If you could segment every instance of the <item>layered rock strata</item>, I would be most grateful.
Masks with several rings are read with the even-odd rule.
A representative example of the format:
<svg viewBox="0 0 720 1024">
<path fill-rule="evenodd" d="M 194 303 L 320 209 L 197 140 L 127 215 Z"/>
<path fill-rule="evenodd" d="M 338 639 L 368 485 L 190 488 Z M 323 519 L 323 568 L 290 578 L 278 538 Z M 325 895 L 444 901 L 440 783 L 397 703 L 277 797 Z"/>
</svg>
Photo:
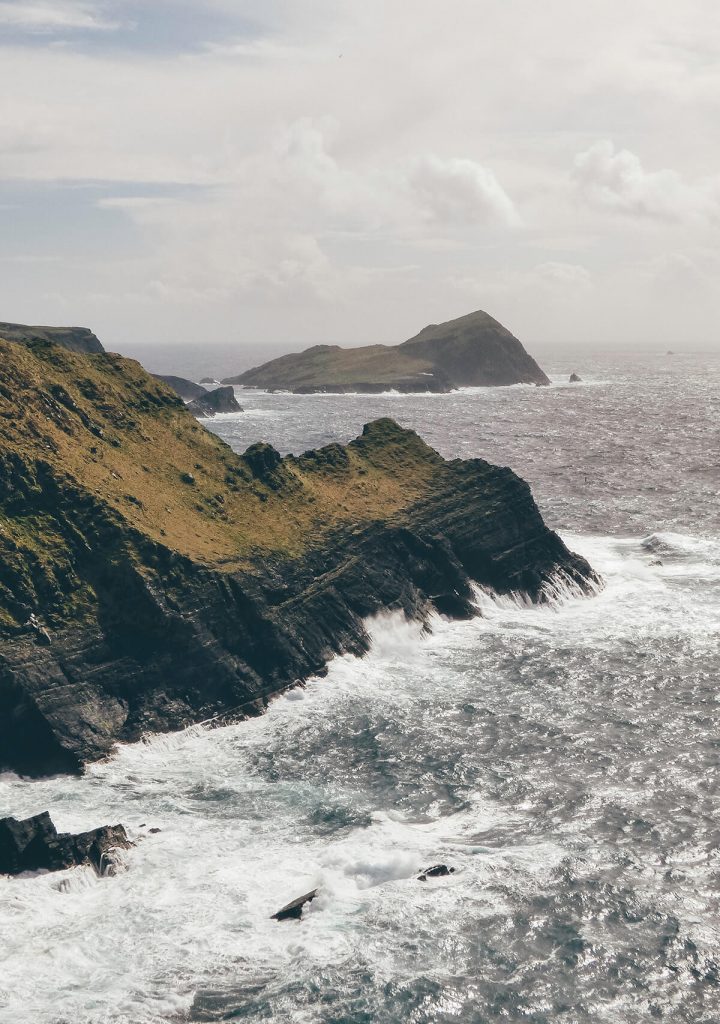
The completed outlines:
<svg viewBox="0 0 720 1024">
<path fill-rule="evenodd" d="M 42 341 L 20 346 L 0 342 L 0 765 L 28 774 L 73 771 L 111 751 L 114 743 L 220 716 L 241 717 L 260 713 L 273 695 L 323 670 L 333 654 L 368 651 L 367 617 L 392 609 L 421 621 L 435 611 L 454 618 L 475 615 L 474 584 L 543 602 L 559 579 L 581 591 L 594 587 L 594 571 L 545 526 L 527 484 L 510 471 L 479 459 L 446 461 L 414 434 L 390 420 L 374 421 L 352 442 L 283 458 L 269 445 L 257 443 L 240 456 L 197 423 L 179 398 L 134 362 L 114 355 L 79 356 Z"/>
<path fill-rule="evenodd" d="M 81 834 L 58 833 L 47 811 L 21 821 L 10 816 L 0 820 L 0 873 L 13 875 L 40 870 L 55 871 L 83 865 L 92 866 L 99 875 L 113 874 L 117 866 L 117 850 L 127 850 L 132 846 L 122 825 L 104 826 Z"/>
</svg>

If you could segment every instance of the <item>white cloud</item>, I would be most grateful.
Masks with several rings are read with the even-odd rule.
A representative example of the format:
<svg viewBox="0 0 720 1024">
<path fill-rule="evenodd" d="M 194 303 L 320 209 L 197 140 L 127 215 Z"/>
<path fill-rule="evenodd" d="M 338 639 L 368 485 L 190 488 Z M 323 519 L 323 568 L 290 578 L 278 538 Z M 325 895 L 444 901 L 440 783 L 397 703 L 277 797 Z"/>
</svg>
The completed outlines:
<svg viewBox="0 0 720 1024">
<path fill-rule="evenodd" d="M 532 272 L 539 281 L 562 288 L 581 289 L 589 287 L 592 282 L 592 276 L 586 267 L 582 265 L 556 261 L 550 261 L 537 265 Z"/>
<path fill-rule="evenodd" d="M 3 91 L 0 101 L 0 209 L 0 258 L 62 254 L 63 261 L 24 275 L 5 262 L 0 280 L 0 310 L 4 319 L 89 321 L 115 346 L 130 334 L 195 342 L 209 322 L 220 336 L 287 339 L 293 342 L 395 340 L 471 307 L 485 306 L 525 339 L 596 337 L 653 339 L 684 310 L 688 291 L 671 283 L 692 274 L 682 259 L 667 261 L 662 296 L 641 272 L 659 252 L 681 252 L 695 267 L 707 267 L 716 245 L 718 194 L 711 176 L 720 165 L 715 129 L 720 112 L 715 0 L 644 0 L 578 5 L 576 0 L 552 0 L 553 17 L 531 0 L 453 0 L 453 17 L 445 17 L 435 0 L 414 0 L 411 19 L 404 0 L 305 0 L 301 5 L 282 0 L 95 0 L 1 0 Z M 77 32 L 71 46 L 52 46 L 63 28 L 112 28 L 131 10 L 140 27 L 111 48 L 103 32 Z M 720 320 L 720 300 L 703 291 L 702 309 Z M 12 26 L 36 31 L 14 46 Z M 621 141 L 624 148 L 594 141 L 605 136 Z"/>
<path fill-rule="evenodd" d="M 66 29 L 103 30 L 113 30 L 120 27 L 119 23 L 103 17 L 96 4 L 85 2 L 73 2 L 73 0 L 55 0 L 51 2 L 9 2 L 4 0 L 0 4 L 0 24 L 31 32 L 43 33 Z"/>
<path fill-rule="evenodd" d="M 427 156 L 418 160 L 409 177 L 410 185 L 420 203 L 434 219 L 451 223 L 498 223 L 510 227 L 519 226 L 520 218 L 512 201 L 492 172 L 481 164 L 469 159 L 441 159 L 435 156 Z"/>
<path fill-rule="evenodd" d="M 611 140 L 604 140 L 596 143 L 588 150 L 577 155 L 574 164 L 574 178 L 582 196 L 595 206 L 627 214 L 667 221 L 677 221 L 716 218 L 720 213 L 720 186 L 717 180 L 688 185 L 675 170 L 666 169 L 650 172 L 645 170 L 638 156 L 626 149 L 616 150 Z"/>
</svg>

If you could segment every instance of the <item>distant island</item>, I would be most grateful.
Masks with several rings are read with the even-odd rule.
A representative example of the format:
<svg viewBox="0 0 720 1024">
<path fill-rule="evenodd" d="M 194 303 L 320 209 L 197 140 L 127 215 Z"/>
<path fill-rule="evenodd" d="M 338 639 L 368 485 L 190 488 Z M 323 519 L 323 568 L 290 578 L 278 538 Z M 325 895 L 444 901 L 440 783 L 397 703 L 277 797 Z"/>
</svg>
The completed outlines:
<svg viewBox="0 0 720 1024">
<path fill-rule="evenodd" d="M 375 393 L 386 391 L 447 393 L 460 387 L 477 386 L 506 386 L 520 383 L 547 385 L 550 380 L 517 338 L 485 311 L 478 311 L 439 325 L 430 325 L 414 337 L 397 346 L 375 345 L 346 349 L 335 345 L 316 345 L 302 352 L 282 356 L 238 375 L 224 379 L 222 383 L 269 390 L 284 390 L 296 393 L 343 393 L 352 392 Z"/>
</svg>

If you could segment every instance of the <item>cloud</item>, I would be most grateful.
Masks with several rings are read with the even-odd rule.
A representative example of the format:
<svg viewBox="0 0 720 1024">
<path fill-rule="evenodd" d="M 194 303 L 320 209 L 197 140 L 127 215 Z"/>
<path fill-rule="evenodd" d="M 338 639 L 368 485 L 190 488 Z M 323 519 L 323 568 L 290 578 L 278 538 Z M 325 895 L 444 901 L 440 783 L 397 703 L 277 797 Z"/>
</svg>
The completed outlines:
<svg viewBox="0 0 720 1024">
<path fill-rule="evenodd" d="M 210 297 L 280 304 L 313 302 L 327 306 L 350 302 L 385 279 L 413 276 L 420 261 L 432 260 L 461 243 L 445 236 L 447 231 L 467 240 L 468 228 L 475 241 L 519 222 L 514 207 L 495 177 L 471 160 L 419 156 L 364 160 L 361 168 L 342 145 L 340 123 L 334 118 L 305 118 L 281 127 L 249 156 L 235 160 L 225 181 L 172 197 L 150 194 L 100 196 L 94 205 L 108 215 L 121 216 L 135 225 L 153 257 L 152 266 L 141 269 L 139 291 L 174 298 L 181 303 Z"/>
<path fill-rule="evenodd" d="M 563 288 L 582 289 L 589 287 L 592 282 L 592 276 L 586 267 L 582 265 L 556 261 L 549 261 L 536 266 L 533 271 L 535 278 L 540 282 Z"/>
<path fill-rule="evenodd" d="M 688 185 L 676 171 L 667 169 L 650 172 L 645 170 L 638 156 L 626 149 L 616 150 L 611 140 L 602 140 L 575 157 L 573 176 L 581 194 L 589 203 L 597 207 L 639 217 L 645 217 L 663 221 L 683 221 L 707 218 L 716 219 L 720 213 L 720 187 L 717 180 L 707 180 L 694 185 Z"/>
<path fill-rule="evenodd" d="M 3 94 L 0 103 L 0 258 L 62 254 L 63 262 L 29 274 L 4 261 L 0 284 L 0 306 L 6 319 L 89 321 L 113 346 L 132 334 L 193 342 L 212 325 L 221 337 L 291 338 L 293 342 L 385 340 L 410 336 L 421 326 L 480 305 L 509 323 L 521 337 L 630 339 L 664 330 L 670 307 L 681 309 L 688 291 L 670 286 L 692 272 L 681 261 L 668 262 L 662 303 L 638 270 L 659 253 L 680 251 L 700 269 L 716 245 L 718 191 L 707 175 L 720 166 L 715 127 L 720 110 L 715 0 L 638 0 L 636 5 L 553 0 L 553 18 L 542 4 L 455 0 L 452 18 L 442 17 L 436 0 L 415 0 L 411 19 L 402 0 L 303 0 L 38 0 L 0 1 Z M 639 306 L 643 287 L 654 302 L 626 322 L 619 312 Z M 720 297 L 702 307 L 720 317 Z"/>
<path fill-rule="evenodd" d="M 103 17 L 96 4 L 69 0 L 55 0 L 47 2 L 10 2 L 3 0 L 0 4 L 0 24 L 21 30 L 37 33 L 49 33 L 65 29 L 100 30 L 114 30 L 120 28 L 120 23 Z"/>
<path fill-rule="evenodd" d="M 409 177 L 410 185 L 418 201 L 429 215 L 436 220 L 451 223 L 496 223 L 511 228 L 520 225 L 520 218 L 512 201 L 491 170 L 470 159 L 441 159 L 435 156 L 427 156 L 418 160 Z"/>
</svg>

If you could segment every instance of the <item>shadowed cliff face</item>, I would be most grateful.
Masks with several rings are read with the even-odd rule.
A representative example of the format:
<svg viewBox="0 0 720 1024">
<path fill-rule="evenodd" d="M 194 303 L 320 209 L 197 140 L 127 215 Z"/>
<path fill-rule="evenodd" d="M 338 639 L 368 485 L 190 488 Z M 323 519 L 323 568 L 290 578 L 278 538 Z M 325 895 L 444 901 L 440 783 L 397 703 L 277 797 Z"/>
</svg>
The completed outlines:
<svg viewBox="0 0 720 1024">
<path fill-rule="evenodd" d="M 367 425 L 358 440 L 283 459 L 269 444 L 255 444 L 241 457 L 199 425 L 177 396 L 132 361 L 109 355 L 79 356 L 42 341 L 21 347 L 0 341 L 0 755 L 1 765 L 32 774 L 79 770 L 84 762 L 103 756 L 117 740 L 133 740 L 147 731 L 173 729 L 217 715 L 257 715 L 273 695 L 322 670 L 333 653 L 367 651 L 365 617 L 389 608 L 422 620 L 434 609 L 453 617 L 473 615 L 472 582 L 541 601 L 558 575 L 584 590 L 594 581 L 591 568 L 545 527 L 526 484 L 511 472 L 479 460 L 446 462 L 413 432 L 385 419 Z"/>
</svg>

